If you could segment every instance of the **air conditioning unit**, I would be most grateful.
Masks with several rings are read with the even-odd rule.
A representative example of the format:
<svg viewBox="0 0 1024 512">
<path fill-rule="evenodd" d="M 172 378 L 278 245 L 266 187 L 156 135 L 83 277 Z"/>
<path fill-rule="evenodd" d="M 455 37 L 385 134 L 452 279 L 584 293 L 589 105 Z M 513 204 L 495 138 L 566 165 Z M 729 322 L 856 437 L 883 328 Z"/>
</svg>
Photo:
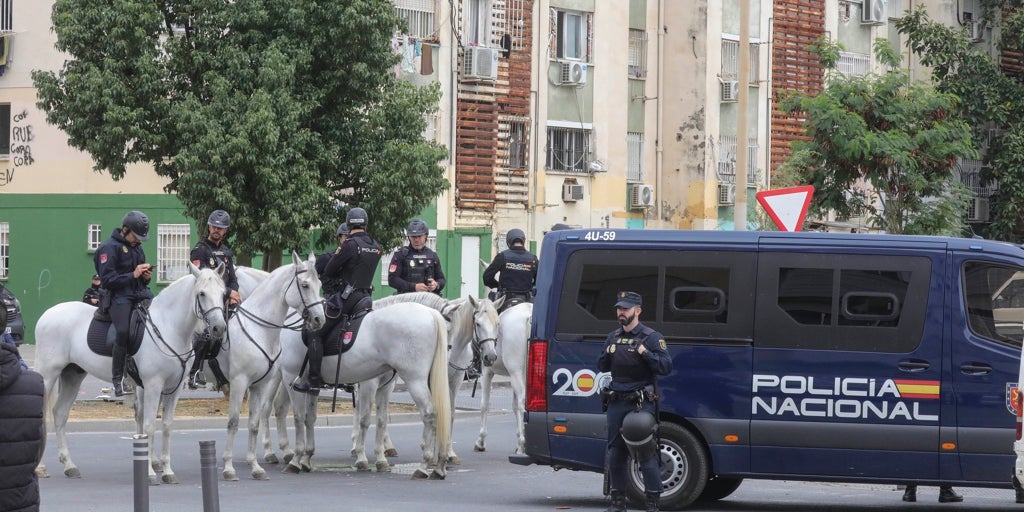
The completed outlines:
<svg viewBox="0 0 1024 512">
<path fill-rule="evenodd" d="M 739 82 L 735 80 L 726 80 L 721 82 L 721 102 L 734 102 L 738 101 L 739 93 Z"/>
<path fill-rule="evenodd" d="M 989 222 L 989 202 L 988 198 L 975 197 L 968 210 L 967 217 L 967 222 Z"/>
<path fill-rule="evenodd" d="M 979 21 L 967 21 L 966 25 L 969 32 L 970 39 L 974 42 L 979 42 L 983 40 L 984 36 L 984 25 Z"/>
<path fill-rule="evenodd" d="M 643 184 L 636 184 L 631 186 L 629 197 L 629 205 L 631 209 L 642 209 L 653 206 L 655 201 L 654 192 L 654 186 Z"/>
<path fill-rule="evenodd" d="M 573 85 L 581 85 L 587 83 L 588 68 L 587 64 L 580 62 L 562 62 L 560 72 L 560 84 Z"/>
<path fill-rule="evenodd" d="M 492 81 L 497 80 L 499 53 L 500 48 L 475 47 L 467 47 L 464 54 L 463 69 L 463 78 L 469 79 L 486 80 Z"/>
<path fill-rule="evenodd" d="M 584 199 L 584 186 L 580 184 L 568 184 L 563 184 L 562 195 L 562 199 L 566 202 L 573 202 Z"/>
<path fill-rule="evenodd" d="M 887 0 L 863 0 L 862 7 L 862 12 L 861 23 L 867 25 L 880 25 L 885 23 L 887 19 L 887 10 L 888 12 Z"/>
<path fill-rule="evenodd" d="M 718 201 L 719 205 L 731 205 L 735 203 L 735 184 L 728 183 L 730 184 L 718 184 Z"/>
</svg>

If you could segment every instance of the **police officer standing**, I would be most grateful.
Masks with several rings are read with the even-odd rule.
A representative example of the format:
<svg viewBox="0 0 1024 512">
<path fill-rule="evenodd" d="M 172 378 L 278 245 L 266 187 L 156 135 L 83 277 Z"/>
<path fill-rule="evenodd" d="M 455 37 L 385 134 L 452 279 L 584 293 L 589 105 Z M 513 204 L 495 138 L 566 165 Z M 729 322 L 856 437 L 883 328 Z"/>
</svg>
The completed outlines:
<svg viewBox="0 0 1024 512">
<path fill-rule="evenodd" d="M 429 230 L 428 225 L 423 220 L 415 219 L 407 226 L 407 233 L 410 243 L 394 253 L 389 266 L 388 285 L 396 290 L 397 294 L 415 292 L 432 292 L 440 295 L 446 283 L 437 253 L 426 246 L 426 241 Z"/>
<path fill-rule="evenodd" d="M 98 274 L 93 274 L 91 282 L 91 286 L 84 291 L 83 296 L 83 302 L 93 306 L 98 306 L 100 298 L 100 279 Z"/>
<path fill-rule="evenodd" d="M 323 280 L 339 280 L 342 286 L 340 291 L 325 298 L 326 323 L 318 332 L 310 334 L 307 347 L 308 373 L 304 380 L 301 376 L 291 385 L 296 391 L 317 394 L 322 384 L 321 368 L 324 340 L 339 323 L 369 310 L 371 302 L 363 309 L 357 307 L 361 300 L 371 296 L 373 280 L 381 257 L 382 251 L 379 245 L 365 230 L 368 224 L 368 216 L 365 210 L 357 207 L 350 210 L 347 215 L 346 221 L 349 231 L 348 237 L 331 258 L 325 268 Z"/>
<path fill-rule="evenodd" d="M 197 243 L 190 256 L 192 263 L 199 268 L 208 268 L 215 269 L 222 264 L 224 265 L 223 278 L 228 295 L 226 303 L 229 307 L 238 305 L 241 300 L 238 290 L 239 286 L 233 262 L 233 252 L 225 243 L 230 222 L 230 215 L 225 210 L 214 210 L 208 218 L 208 236 Z M 195 354 L 188 382 L 190 390 L 207 385 L 202 369 L 204 361 L 218 352 L 220 340 L 213 340 L 207 332 L 194 334 L 193 345 Z M 228 383 L 216 359 L 210 358 L 210 365 L 218 381 L 218 389 Z"/>
<path fill-rule="evenodd" d="M 523 231 L 517 228 L 509 231 L 506 236 L 508 248 L 497 255 L 483 273 L 483 281 L 486 286 L 499 289 L 499 296 L 506 297 L 501 310 L 521 302 L 532 302 L 532 293 L 536 278 L 538 262 L 538 258 L 525 248 L 526 235 Z"/>
<path fill-rule="evenodd" d="M 639 316 L 642 311 L 642 297 L 636 292 L 622 291 L 617 294 L 616 315 L 621 327 L 610 333 L 598 362 L 599 372 L 611 372 L 611 383 L 601 392 L 607 401 L 606 413 L 608 430 L 607 474 L 610 484 L 611 504 L 605 512 L 625 512 L 625 492 L 628 476 L 628 455 L 632 454 L 639 465 L 644 481 L 645 499 L 648 512 L 658 512 L 662 485 L 660 473 L 657 434 L 656 402 L 657 398 L 656 378 L 671 373 L 673 365 L 662 334 L 640 323 Z"/>
<path fill-rule="evenodd" d="M 126 360 L 131 312 L 138 303 L 151 299 L 153 295 L 148 286 L 155 268 L 147 262 L 141 242 L 148 239 L 149 218 L 142 211 L 130 211 L 123 218 L 121 228 L 114 230 L 111 236 L 99 246 L 94 255 L 94 264 L 106 295 L 101 302 L 101 309 L 109 309 L 109 315 L 115 327 L 116 336 L 112 357 L 112 382 L 115 396 L 134 393 L 134 387 L 131 382 L 123 379 Z"/>
</svg>

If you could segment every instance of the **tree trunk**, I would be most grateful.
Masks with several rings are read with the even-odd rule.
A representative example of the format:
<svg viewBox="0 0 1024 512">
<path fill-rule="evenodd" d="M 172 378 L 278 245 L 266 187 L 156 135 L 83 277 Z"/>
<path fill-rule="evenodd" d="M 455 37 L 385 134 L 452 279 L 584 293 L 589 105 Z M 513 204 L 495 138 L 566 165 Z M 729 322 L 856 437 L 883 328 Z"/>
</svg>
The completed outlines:
<svg viewBox="0 0 1024 512">
<path fill-rule="evenodd" d="M 282 265 L 282 252 L 280 248 L 272 248 L 272 249 L 264 253 L 263 262 L 263 270 L 270 272 Z"/>
<path fill-rule="evenodd" d="M 243 266 L 252 267 L 252 256 L 247 253 L 239 253 L 235 255 L 235 266 Z"/>
</svg>

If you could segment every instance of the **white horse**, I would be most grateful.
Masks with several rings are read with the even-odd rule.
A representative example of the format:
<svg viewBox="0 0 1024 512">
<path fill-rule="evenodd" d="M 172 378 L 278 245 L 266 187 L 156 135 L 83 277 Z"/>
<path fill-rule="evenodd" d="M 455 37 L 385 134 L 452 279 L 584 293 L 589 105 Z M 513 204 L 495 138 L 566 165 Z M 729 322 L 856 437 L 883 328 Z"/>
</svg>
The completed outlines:
<svg viewBox="0 0 1024 512">
<path fill-rule="evenodd" d="M 326 383 L 335 384 L 336 370 L 342 382 L 359 382 L 393 371 L 406 383 L 413 400 L 419 409 L 423 426 L 421 466 L 413 473 L 413 478 L 445 478 L 446 472 L 445 463 L 438 463 L 438 456 L 448 452 L 451 441 L 451 407 L 446 368 L 448 363 L 446 322 L 438 311 L 416 303 L 402 303 L 368 313 L 363 319 L 358 335 L 351 348 L 340 356 L 324 356 L 320 371 Z M 287 386 L 294 410 L 295 432 L 295 455 L 285 468 L 286 472 L 310 471 L 315 442 L 313 429 L 316 419 L 317 396 L 296 391 Z M 283 352 L 280 362 L 283 381 L 290 384 L 298 377 L 306 352 L 299 333 L 283 330 L 281 338 Z M 436 464 L 432 472 L 429 467 Z"/>
<path fill-rule="evenodd" d="M 486 451 L 485 439 L 487 435 L 487 417 L 490 406 L 490 395 L 494 374 L 509 376 L 513 395 L 513 412 L 516 423 L 516 454 L 525 454 L 524 417 L 523 419 L 526 384 L 525 372 L 527 359 L 528 337 L 530 331 L 533 303 L 521 303 L 502 312 L 500 316 L 499 331 L 497 346 L 498 359 L 491 365 L 484 365 L 481 372 L 482 387 L 481 426 L 478 439 L 474 446 L 474 451 Z"/>
<path fill-rule="evenodd" d="M 233 446 L 238 427 L 241 404 L 247 390 L 249 394 L 249 434 L 246 460 L 251 465 L 251 474 L 254 479 L 266 480 L 268 476 L 256 459 L 255 450 L 261 419 L 268 414 L 279 380 L 273 378 L 276 362 L 281 353 L 280 333 L 290 306 L 299 313 L 310 328 L 319 329 L 325 322 L 323 302 L 319 295 L 320 281 L 314 267 L 315 260 L 312 253 L 304 263 L 293 251 L 293 264 L 280 266 L 251 292 L 239 306 L 237 312 L 230 320 L 225 345 L 218 356 L 230 382 L 230 398 L 227 440 L 223 454 L 224 469 L 223 476 L 225 480 L 239 480 L 233 465 Z"/>
<path fill-rule="evenodd" d="M 496 359 L 495 344 L 497 338 L 498 318 L 494 303 L 489 300 L 472 298 L 448 300 L 430 292 L 418 292 L 390 296 L 373 302 L 375 310 L 382 310 L 391 305 L 407 302 L 416 302 L 438 310 L 449 322 L 449 359 L 448 378 L 451 403 L 454 409 L 456 395 L 472 357 L 471 345 L 477 345 L 485 364 L 490 364 Z M 386 457 L 398 456 L 387 432 L 390 396 L 397 380 L 391 372 L 359 383 L 357 388 L 355 418 L 352 435 L 353 445 L 352 454 L 356 459 L 356 469 L 369 469 L 365 451 L 365 437 L 369 427 L 372 404 L 376 404 L 377 417 L 376 432 L 375 463 L 378 471 L 385 471 L 390 467 Z M 449 462 L 459 465 L 460 459 L 451 446 L 446 456 Z"/>
<path fill-rule="evenodd" d="M 193 354 L 191 342 L 193 333 L 205 329 L 216 335 L 225 332 L 223 268 L 201 270 L 188 262 L 191 273 L 172 283 L 152 300 L 141 345 L 133 358 L 142 381 L 135 398 L 137 433 L 146 433 L 151 441 L 149 448 L 150 465 L 149 472 L 150 484 L 157 484 L 156 471 L 162 470 L 164 483 L 179 483 L 170 465 L 170 434 L 176 403 Z M 36 368 L 44 377 L 48 416 L 52 414 L 59 447 L 59 459 L 64 465 L 64 474 L 69 477 L 79 477 L 80 473 L 69 454 L 65 431 L 70 410 L 87 372 L 105 381 L 111 381 L 111 357 L 94 354 L 87 344 L 87 332 L 96 307 L 80 302 L 66 302 L 50 307 L 40 318 L 35 329 L 36 349 Z M 161 459 L 154 458 L 154 434 L 157 411 L 162 403 L 163 450 Z M 44 464 L 40 463 L 36 471 L 40 476 L 49 477 Z"/>
</svg>

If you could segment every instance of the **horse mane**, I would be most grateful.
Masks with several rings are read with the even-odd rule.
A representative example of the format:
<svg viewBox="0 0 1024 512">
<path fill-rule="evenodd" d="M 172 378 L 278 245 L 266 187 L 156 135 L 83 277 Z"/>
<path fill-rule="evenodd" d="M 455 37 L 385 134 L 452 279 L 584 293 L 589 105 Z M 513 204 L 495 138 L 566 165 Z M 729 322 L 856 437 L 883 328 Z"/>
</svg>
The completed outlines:
<svg viewBox="0 0 1024 512">
<path fill-rule="evenodd" d="M 373 303 L 375 309 L 382 308 L 396 304 L 413 302 L 418 303 L 439 311 L 450 302 L 448 300 L 431 292 L 413 292 L 402 294 L 394 295 L 375 300 Z"/>
<path fill-rule="evenodd" d="M 193 286 L 199 286 L 204 285 L 210 281 L 222 279 L 211 269 L 207 268 L 200 271 L 199 275 L 194 277 L 191 273 L 187 273 L 183 276 L 171 282 L 167 287 L 154 297 L 154 302 L 163 297 L 167 300 L 177 300 L 178 295 L 181 295 L 185 289 L 187 283 Z M 192 281 L 193 277 L 196 281 Z"/>
</svg>

